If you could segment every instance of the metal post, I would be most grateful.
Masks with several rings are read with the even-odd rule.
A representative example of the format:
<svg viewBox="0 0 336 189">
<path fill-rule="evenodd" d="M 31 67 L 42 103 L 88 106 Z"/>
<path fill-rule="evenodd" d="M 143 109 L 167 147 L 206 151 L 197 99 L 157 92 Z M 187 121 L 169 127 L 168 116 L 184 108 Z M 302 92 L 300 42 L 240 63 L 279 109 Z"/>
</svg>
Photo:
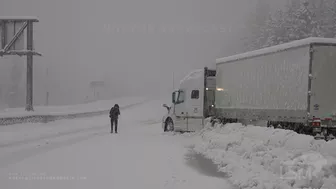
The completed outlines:
<svg viewBox="0 0 336 189">
<path fill-rule="evenodd" d="M 27 30 L 27 50 L 30 51 L 32 51 L 27 54 L 27 77 L 26 96 L 26 111 L 34 111 L 33 106 L 33 55 L 31 52 L 34 51 L 33 50 L 33 23 L 32 21 L 28 21 Z"/>
<path fill-rule="evenodd" d="M 1 25 L 2 29 L 2 33 L 1 38 L 2 47 L 0 48 L 4 49 L 6 45 L 7 41 L 6 38 L 7 40 L 7 29 L 6 25 L 7 23 L 6 21 L 2 21 Z"/>
<path fill-rule="evenodd" d="M 187 125 L 187 131 L 189 131 L 188 124 L 189 126 L 188 119 L 188 112 L 186 112 Z"/>
<path fill-rule="evenodd" d="M 173 92 L 175 90 L 174 81 L 174 71 L 172 74 L 172 82 Z"/>
<path fill-rule="evenodd" d="M 49 92 L 47 92 L 46 95 L 46 106 L 50 105 L 49 104 Z"/>
<path fill-rule="evenodd" d="M 49 86 L 48 88 L 49 83 L 49 81 L 48 83 L 49 79 L 48 74 L 49 76 L 48 71 L 48 66 L 46 69 L 46 83 L 45 81 L 46 85 L 46 106 L 50 105 L 49 104 Z"/>
<path fill-rule="evenodd" d="M 203 99 L 203 109 L 202 124 L 203 128 L 204 126 L 204 119 L 207 115 L 206 116 L 206 111 L 210 112 L 208 111 L 210 111 L 209 107 L 205 107 L 208 106 L 207 99 L 208 98 L 207 95 L 207 90 L 206 92 L 207 84 L 208 68 L 206 67 L 204 68 L 203 89 L 203 94 L 204 92 Z M 209 116 L 209 113 L 208 114 Z"/>
</svg>

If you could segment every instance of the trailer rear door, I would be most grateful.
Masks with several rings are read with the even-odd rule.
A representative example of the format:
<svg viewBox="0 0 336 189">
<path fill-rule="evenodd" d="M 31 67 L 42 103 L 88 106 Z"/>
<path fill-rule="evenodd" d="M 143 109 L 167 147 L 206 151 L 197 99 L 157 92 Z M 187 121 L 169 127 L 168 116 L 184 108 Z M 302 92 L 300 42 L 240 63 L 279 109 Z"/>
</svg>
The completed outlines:
<svg viewBox="0 0 336 189">
<path fill-rule="evenodd" d="M 334 117 L 335 120 L 336 110 L 336 46 L 317 45 L 313 45 L 313 49 L 314 49 L 312 57 L 312 69 L 311 94 L 312 94 L 310 102 L 310 109 L 311 115 L 315 117 L 315 118 L 319 118 L 323 120 Z"/>
</svg>

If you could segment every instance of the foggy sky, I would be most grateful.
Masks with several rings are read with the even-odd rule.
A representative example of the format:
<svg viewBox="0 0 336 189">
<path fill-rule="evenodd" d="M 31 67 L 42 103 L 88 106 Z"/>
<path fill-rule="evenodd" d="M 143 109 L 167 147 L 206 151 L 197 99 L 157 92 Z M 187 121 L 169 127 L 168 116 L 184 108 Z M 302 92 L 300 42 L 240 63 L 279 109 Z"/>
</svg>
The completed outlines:
<svg viewBox="0 0 336 189">
<path fill-rule="evenodd" d="M 67 104 L 80 103 L 87 95 L 92 95 L 88 84 L 94 80 L 104 80 L 108 89 L 106 98 L 124 95 L 154 95 L 169 94 L 172 89 L 172 75 L 174 71 L 175 85 L 191 70 L 214 65 L 216 58 L 226 56 L 239 51 L 238 40 L 240 31 L 246 18 L 257 0 L 171 0 L 167 1 L 159 0 L 65 0 L 0 0 L 0 16 L 37 16 L 40 21 L 35 27 L 35 49 L 43 54 L 43 57 L 35 57 L 34 62 L 34 90 L 35 102 L 44 98 L 46 89 L 45 81 L 48 83 L 51 104 Z M 48 78 L 46 76 L 46 67 L 50 70 Z"/>
</svg>

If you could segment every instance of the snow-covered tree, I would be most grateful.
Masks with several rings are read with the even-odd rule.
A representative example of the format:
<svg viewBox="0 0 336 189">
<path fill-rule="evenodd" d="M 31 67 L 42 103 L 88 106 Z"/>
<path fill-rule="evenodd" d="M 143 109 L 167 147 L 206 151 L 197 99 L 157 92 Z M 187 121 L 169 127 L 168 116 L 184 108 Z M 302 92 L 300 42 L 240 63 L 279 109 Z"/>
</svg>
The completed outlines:
<svg viewBox="0 0 336 189">
<path fill-rule="evenodd" d="M 270 6 L 268 0 L 258 0 L 256 6 L 255 11 L 252 12 L 249 16 L 246 23 L 246 31 L 245 29 L 246 34 L 244 40 L 244 47 L 245 51 L 253 50 L 254 49 L 259 47 L 263 42 L 261 37 L 260 36 L 261 31 L 265 28 L 266 23 L 270 14 Z"/>
<path fill-rule="evenodd" d="M 295 40 L 302 39 L 308 37 L 336 37 L 336 0 L 293 0 L 287 2 L 287 7 L 283 10 L 278 10 L 268 18 L 263 27 L 260 27 L 260 31 L 258 36 L 254 40 L 252 46 L 258 48 L 266 47 L 288 42 Z"/>
<path fill-rule="evenodd" d="M 310 2 L 306 1 L 301 4 L 300 8 L 295 11 L 293 17 L 293 22 L 294 32 L 295 36 L 294 36 L 293 40 L 298 39 L 300 39 L 308 37 L 314 37 L 321 36 L 321 32 L 319 28 L 317 19 L 316 14 L 318 14 L 318 9 L 317 9 L 313 6 L 309 6 L 309 3 Z"/>
<path fill-rule="evenodd" d="M 322 2 L 320 6 L 320 11 L 319 18 L 318 22 L 321 29 L 321 31 L 324 37 L 333 38 L 335 38 L 336 36 L 336 1 L 334 0 L 319 0 Z"/>
</svg>

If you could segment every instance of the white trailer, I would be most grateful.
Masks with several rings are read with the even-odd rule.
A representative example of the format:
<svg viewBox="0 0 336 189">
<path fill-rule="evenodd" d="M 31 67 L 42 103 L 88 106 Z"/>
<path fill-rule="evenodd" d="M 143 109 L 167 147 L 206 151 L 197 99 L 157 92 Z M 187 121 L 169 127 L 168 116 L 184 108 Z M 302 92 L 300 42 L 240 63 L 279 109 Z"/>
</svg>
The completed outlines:
<svg viewBox="0 0 336 189">
<path fill-rule="evenodd" d="M 334 130 L 336 123 L 336 39 L 316 38 L 308 38 L 255 51 L 223 58 L 216 59 L 216 86 L 217 86 L 215 103 L 216 109 L 216 116 L 223 122 L 247 122 L 265 120 L 270 125 L 276 126 L 280 125 L 285 128 L 294 130 L 298 132 L 315 135 L 323 132 L 328 134 L 332 133 L 336 136 Z"/>
<path fill-rule="evenodd" d="M 167 131 L 190 132 L 199 130 L 203 128 L 204 124 L 204 118 L 209 116 L 214 115 L 215 91 L 215 77 L 216 71 L 205 68 L 204 69 L 196 70 L 187 75 L 180 83 L 179 89 L 172 93 L 172 104 L 170 107 L 165 104 L 163 106 L 167 108 L 168 112 L 162 119 L 162 127 L 165 132 Z"/>
</svg>

